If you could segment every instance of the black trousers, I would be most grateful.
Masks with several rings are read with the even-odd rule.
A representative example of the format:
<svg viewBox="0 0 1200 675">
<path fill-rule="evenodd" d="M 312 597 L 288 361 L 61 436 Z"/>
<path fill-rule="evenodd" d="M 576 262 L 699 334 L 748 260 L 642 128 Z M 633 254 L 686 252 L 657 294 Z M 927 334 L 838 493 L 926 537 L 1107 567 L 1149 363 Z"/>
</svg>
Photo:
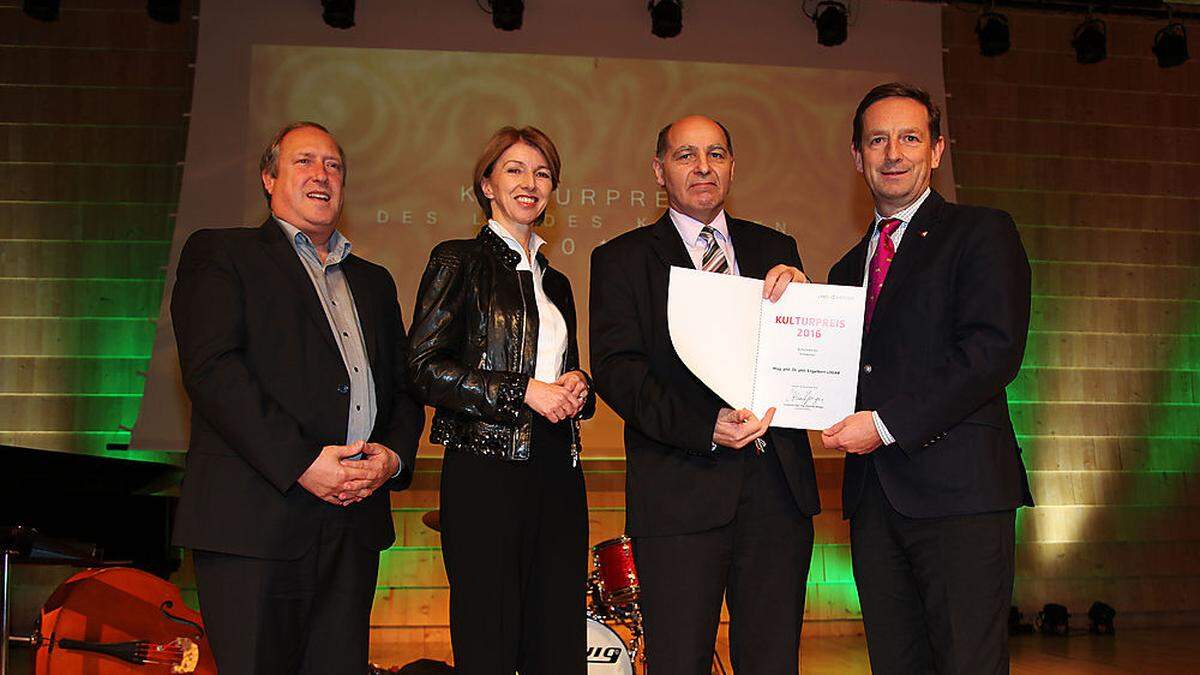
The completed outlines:
<svg viewBox="0 0 1200 675">
<path fill-rule="evenodd" d="M 772 446 L 761 456 L 751 446 L 746 449 L 745 472 L 738 507 L 733 522 L 713 530 L 682 535 L 635 538 L 635 559 L 641 585 L 641 606 L 645 625 L 647 668 L 650 675 L 710 675 L 723 597 L 729 608 L 731 661 L 735 673 L 742 675 L 776 675 L 799 672 L 799 645 L 805 602 L 806 583 L 812 555 L 813 531 L 812 519 L 798 510 Z"/>
<path fill-rule="evenodd" d="M 1008 511 L 938 518 L 913 519 L 898 513 L 887 500 L 871 461 L 861 501 L 851 520 L 851 547 L 854 573 L 860 598 L 872 670 L 875 675 L 928 673 L 978 675 L 1009 672 L 1007 618 L 1012 598 L 1014 574 L 1015 511 Z"/>
<path fill-rule="evenodd" d="M 298 560 L 259 559 L 198 550 L 193 553 L 199 600 L 209 639 L 221 675 L 362 675 L 368 662 L 370 616 L 377 576 L 379 553 L 356 542 L 347 520 L 332 510 L 324 518 L 317 543 Z"/>
<path fill-rule="evenodd" d="M 441 481 L 441 543 L 450 589 L 450 627 L 456 672 L 468 675 L 512 675 L 516 669 L 523 675 L 583 675 L 586 670 L 586 589 L 588 528 L 586 497 L 582 468 L 571 464 L 569 453 L 570 429 L 566 424 L 552 425 L 535 416 L 530 461 L 513 462 L 452 451 L 446 452 Z"/>
</svg>

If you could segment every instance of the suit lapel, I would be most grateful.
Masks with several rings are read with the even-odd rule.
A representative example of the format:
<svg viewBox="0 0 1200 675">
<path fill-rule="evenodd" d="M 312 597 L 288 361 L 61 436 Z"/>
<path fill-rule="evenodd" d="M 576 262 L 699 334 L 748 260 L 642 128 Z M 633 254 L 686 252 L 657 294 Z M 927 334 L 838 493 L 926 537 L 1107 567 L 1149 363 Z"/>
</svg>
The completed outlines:
<svg viewBox="0 0 1200 675">
<path fill-rule="evenodd" d="M 316 328 L 332 349 L 340 354 L 327 318 L 311 279 L 305 270 L 291 242 L 287 240 L 286 233 L 273 218 L 268 218 L 260 228 L 260 242 L 267 254 L 290 284 L 292 292 L 305 308 L 310 317 L 316 324 Z"/>
<path fill-rule="evenodd" d="M 362 337 L 366 347 L 369 362 L 373 367 L 377 365 L 378 339 L 376 304 L 372 286 L 369 278 L 359 259 L 350 254 L 341 264 L 354 304 Z"/>
<path fill-rule="evenodd" d="M 847 255 L 847 266 L 845 270 L 846 278 L 835 281 L 831 279 L 831 283 L 841 283 L 847 285 L 855 285 L 862 286 L 866 267 L 866 256 L 874 224 L 868 226 L 866 233 L 860 241 Z"/>
<path fill-rule="evenodd" d="M 918 267 L 927 249 L 931 235 L 936 236 L 936 227 L 940 221 L 941 208 L 945 201 L 935 192 L 931 192 L 906 228 L 899 247 L 884 282 L 872 319 L 873 326 L 879 321 L 880 315 L 886 313 L 891 301 L 912 271 Z"/>
<path fill-rule="evenodd" d="M 652 245 L 655 252 L 666 266 L 676 266 L 688 268 L 694 268 L 694 264 L 677 230 L 671 220 L 668 212 L 664 212 L 660 219 L 651 226 L 654 237 Z"/>
<path fill-rule="evenodd" d="M 760 279 L 764 278 L 768 269 L 767 261 L 764 256 L 770 253 L 764 247 L 755 245 L 753 228 L 746 222 L 729 217 L 727 213 L 727 222 L 731 242 L 740 276 Z"/>
</svg>

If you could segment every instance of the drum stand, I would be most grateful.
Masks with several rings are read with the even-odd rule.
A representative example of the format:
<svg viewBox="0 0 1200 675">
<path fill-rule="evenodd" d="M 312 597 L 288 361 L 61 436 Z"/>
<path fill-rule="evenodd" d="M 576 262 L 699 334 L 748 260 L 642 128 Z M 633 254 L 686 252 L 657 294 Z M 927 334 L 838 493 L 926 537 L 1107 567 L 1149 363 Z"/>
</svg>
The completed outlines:
<svg viewBox="0 0 1200 675">
<path fill-rule="evenodd" d="M 628 649 L 631 661 L 635 664 L 639 664 L 641 672 L 645 673 L 644 632 L 642 616 L 637 599 L 624 603 L 611 603 L 602 601 L 598 576 L 594 571 L 588 581 L 588 589 L 587 594 L 591 600 L 586 611 L 587 617 L 596 621 L 609 624 L 619 624 L 630 632 L 630 642 Z"/>
<path fill-rule="evenodd" d="M 0 547 L 0 557 L 2 557 L 2 570 L 0 570 L 0 675 L 4 675 L 8 671 L 10 619 L 10 558 L 15 552 L 5 545 Z"/>
</svg>

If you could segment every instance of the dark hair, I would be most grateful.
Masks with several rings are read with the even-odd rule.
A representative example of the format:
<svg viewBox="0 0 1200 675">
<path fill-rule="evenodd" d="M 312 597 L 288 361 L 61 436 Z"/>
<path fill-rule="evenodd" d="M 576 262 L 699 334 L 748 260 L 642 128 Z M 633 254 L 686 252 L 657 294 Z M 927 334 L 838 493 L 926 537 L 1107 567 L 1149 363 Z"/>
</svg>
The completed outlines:
<svg viewBox="0 0 1200 675">
<path fill-rule="evenodd" d="M 561 162 L 556 146 L 544 132 L 532 126 L 518 128 L 506 126 L 498 130 L 487 143 L 475 166 L 473 177 L 474 194 L 486 218 L 492 218 L 492 207 L 482 188 L 483 179 L 491 176 L 495 163 L 504 152 L 513 145 L 523 142 L 539 150 L 549 165 L 552 183 L 552 190 L 557 188 L 560 176 Z M 538 222 L 545 216 L 544 210 Z"/>
<path fill-rule="evenodd" d="M 265 174 L 274 178 L 278 178 L 278 163 L 282 141 L 287 134 L 295 130 L 303 128 L 315 128 L 329 135 L 333 139 L 339 153 L 343 183 L 346 179 L 347 170 L 345 154 L 343 149 L 326 127 L 318 123 L 309 121 L 293 121 L 285 125 L 277 131 L 261 155 L 259 164 L 260 174 Z M 263 192 L 269 205 L 271 196 L 264 185 Z"/>
<path fill-rule="evenodd" d="M 656 142 L 655 156 L 661 160 L 665 157 L 666 153 L 669 149 L 669 144 L 668 135 L 674 124 L 674 121 L 663 127 L 658 134 Z M 726 143 L 726 148 L 731 156 L 733 155 L 733 147 L 730 133 L 726 127 L 719 121 L 711 118 L 707 118 L 718 126 L 724 134 Z"/>
<path fill-rule="evenodd" d="M 930 138 L 931 144 L 941 137 L 941 112 L 937 105 L 933 102 L 928 92 L 914 85 L 897 82 L 892 82 L 876 86 L 867 93 L 857 107 L 853 120 L 852 145 L 857 150 L 861 150 L 862 145 L 863 119 L 866 110 L 872 105 L 882 99 L 896 97 L 911 99 L 920 103 L 925 107 L 928 114 Z"/>
</svg>

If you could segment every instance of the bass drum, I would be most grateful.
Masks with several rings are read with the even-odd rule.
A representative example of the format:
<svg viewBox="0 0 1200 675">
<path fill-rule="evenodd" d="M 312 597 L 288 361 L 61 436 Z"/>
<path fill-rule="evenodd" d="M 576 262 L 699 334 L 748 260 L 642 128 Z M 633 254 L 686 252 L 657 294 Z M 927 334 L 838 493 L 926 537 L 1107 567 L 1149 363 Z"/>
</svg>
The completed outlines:
<svg viewBox="0 0 1200 675">
<path fill-rule="evenodd" d="M 587 675 L 634 675 L 633 666 L 627 646 L 621 638 L 607 625 L 589 618 L 587 622 Z"/>
</svg>

